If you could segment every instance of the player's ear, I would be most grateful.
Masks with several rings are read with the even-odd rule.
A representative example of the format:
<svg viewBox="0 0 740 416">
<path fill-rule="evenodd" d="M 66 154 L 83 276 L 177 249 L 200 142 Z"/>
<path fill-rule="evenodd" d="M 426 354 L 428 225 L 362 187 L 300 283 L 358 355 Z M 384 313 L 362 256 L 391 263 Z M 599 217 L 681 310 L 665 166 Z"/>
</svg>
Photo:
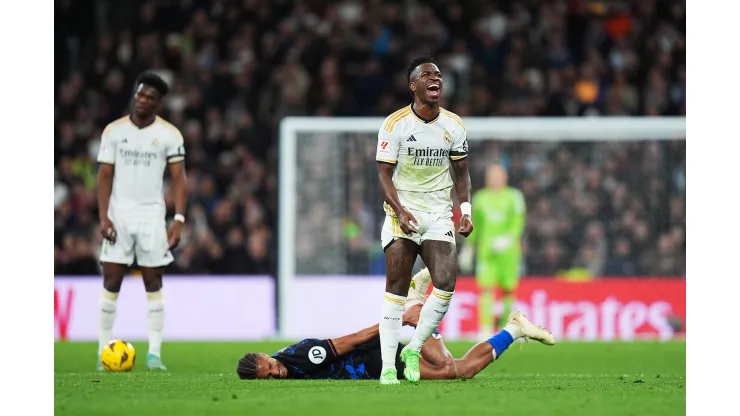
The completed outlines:
<svg viewBox="0 0 740 416">
<path fill-rule="evenodd" d="M 416 88 L 415 81 L 411 81 L 409 84 L 409 89 L 413 92 L 417 91 L 416 90 Z"/>
</svg>

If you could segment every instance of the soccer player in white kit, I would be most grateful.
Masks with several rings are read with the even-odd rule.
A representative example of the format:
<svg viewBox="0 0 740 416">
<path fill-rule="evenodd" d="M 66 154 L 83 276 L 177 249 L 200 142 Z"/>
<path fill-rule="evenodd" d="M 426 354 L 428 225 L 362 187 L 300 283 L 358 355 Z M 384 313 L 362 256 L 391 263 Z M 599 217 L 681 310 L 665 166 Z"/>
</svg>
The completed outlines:
<svg viewBox="0 0 740 416">
<path fill-rule="evenodd" d="M 163 269 L 174 260 L 170 250 L 179 244 L 187 197 L 184 141 L 180 130 L 157 115 L 162 99 L 169 92 L 169 87 L 161 77 L 152 73 L 144 73 L 137 79 L 132 113 L 109 124 L 102 133 L 98 161 L 99 165 L 97 194 L 100 222 L 100 231 L 104 239 L 100 257 L 104 278 L 99 313 L 99 344 L 98 355 L 111 340 L 118 296 L 125 273 L 135 260 L 140 267 L 147 295 L 147 315 L 149 331 L 148 369 L 167 370 L 161 359 L 162 332 L 164 324 L 165 306 L 162 290 Z M 171 175 L 171 189 L 174 196 L 176 213 L 168 232 L 165 219 L 166 213 L 163 191 L 163 176 L 167 167 Z M 98 369 L 103 370 L 99 358 Z"/>
<path fill-rule="evenodd" d="M 376 158 L 386 217 L 381 233 L 381 240 L 386 257 L 387 279 L 379 330 L 383 365 L 379 382 L 384 385 L 399 384 L 395 361 L 413 264 L 419 253 L 428 269 L 433 286 L 432 294 L 423 306 L 412 340 L 401 352 L 401 359 L 405 364 L 403 375 L 410 382 L 418 382 L 420 378 L 420 350 L 447 312 L 456 285 L 457 257 L 452 210 L 451 190 L 454 185 L 461 207 L 462 216 L 458 232 L 467 238 L 472 230 L 466 130 L 460 117 L 438 106 L 443 86 L 442 73 L 430 57 L 421 57 L 413 60 L 406 73 L 414 103 L 388 116 L 379 131 Z M 450 166 L 454 172 L 454 182 L 451 176 Z"/>
</svg>

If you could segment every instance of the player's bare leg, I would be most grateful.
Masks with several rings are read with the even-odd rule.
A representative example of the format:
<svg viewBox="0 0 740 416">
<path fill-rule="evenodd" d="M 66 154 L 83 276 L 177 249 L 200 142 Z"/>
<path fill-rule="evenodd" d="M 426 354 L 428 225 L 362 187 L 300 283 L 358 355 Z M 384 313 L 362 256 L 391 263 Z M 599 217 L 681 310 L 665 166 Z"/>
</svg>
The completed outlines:
<svg viewBox="0 0 740 416">
<path fill-rule="evenodd" d="M 410 382 L 417 382 L 420 378 L 419 358 L 422 347 L 438 326 L 447 311 L 455 289 L 457 265 L 457 251 L 453 244 L 445 241 L 427 240 L 422 242 L 420 251 L 424 263 L 428 266 L 432 282 L 434 286 L 431 294 L 422 308 L 419 321 L 411 341 L 402 351 L 401 358 L 406 365 L 404 375 Z"/>
<path fill-rule="evenodd" d="M 424 346 L 422 353 L 421 370 L 423 379 L 433 379 L 472 378 L 483 370 L 490 364 L 500 358 L 509 345 L 519 338 L 532 339 L 547 345 L 554 345 L 556 341 L 553 335 L 545 329 L 530 322 L 525 316 L 518 312 L 513 312 L 510 316 L 504 329 L 488 340 L 475 345 L 460 359 L 454 359 L 451 364 L 442 351 L 446 351 L 440 339 L 430 339 Z M 451 373 L 450 368 L 455 369 Z"/>
<path fill-rule="evenodd" d="M 437 346 L 441 344 L 441 340 L 436 340 L 430 339 L 428 343 L 422 348 L 422 355 L 420 359 L 420 367 L 421 379 L 428 380 L 447 380 L 456 378 L 455 360 L 451 355 L 440 357 L 435 357 L 442 359 L 433 361 L 428 359 L 427 350 L 432 349 L 439 349 Z M 427 348 L 431 343 L 434 348 Z"/>
<path fill-rule="evenodd" d="M 402 326 L 402 318 L 404 311 L 404 307 L 410 284 L 412 268 L 418 252 L 418 246 L 412 241 L 401 238 L 395 240 L 385 251 L 387 275 L 386 284 L 386 289 L 379 328 L 379 332 L 381 347 L 381 356 L 383 364 L 379 383 L 389 385 L 398 383 L 396 368 L 396 354 Z"/>
<path fill-rule="evenodd" d="M 554 345 L 556 341 L 555 337 L 543 327 L 532 324 L 524 315 L 519 312 L 513 312 L 509 316 L 506 326 L 496 335 L 491 338 L 487 341 L 477 344 L 461 359 L 455 360 L 455 365 L 458 378 L 464 377 L 468 378 L 472 378 L 489 365 L 493 361 L 500 358 L 503 353 L 511 343 L 519 338 L 531 339 L 542 343 L 546 345 Z"/>
<path fill-rule="evenodd" d="M 147 317 L 149 329 L 149 349 L 147 357 L 147 368 L 154 370 L 167 370 L 162 362 L 161 357 L 162 335 L 163 331 L 165 314 L 162 287 L 163 267 L 154 268 L 142 267 L 141 270 L 147 296 Z"/>
<path fill-rule="evenodd" d="M 103 272 L 103 288 L 99 305 L 99 342 L 97 370 L 102 371 L 103 368 L 99 358 L 101 350 L 112 340 L 112 332 L 115 321 L 117 308 L 117 300 L 125 273 L 127 269 L 126 264 L 106 263 L 102 264 Z"/>
</svg>

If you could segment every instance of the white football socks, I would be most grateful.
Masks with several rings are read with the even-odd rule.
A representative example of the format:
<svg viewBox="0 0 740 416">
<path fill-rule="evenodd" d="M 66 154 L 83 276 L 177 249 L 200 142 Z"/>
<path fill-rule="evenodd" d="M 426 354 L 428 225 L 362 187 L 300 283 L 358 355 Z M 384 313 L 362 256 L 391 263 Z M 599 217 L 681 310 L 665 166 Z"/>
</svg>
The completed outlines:
<svg viewBox="0 0 740 416">
<path fill-rule="evenodd" d="M 105 346 L 111 341 L 113 328 L 116 316 L 117 303 L 118 293 L 110 292 L 103 288 L 99 304 L 99 348 L 98 352 L 102 351 Z"/>
<path fill-rule="evenodd" d="M 396 356 L 401 333 L 402 324 L 402 320 L 406 298 L 386 292 L 384 298 L 381 319 L 379 325 L 379 332 L 381 347 L 382 371 L 391 368 L 396 369 Z"/>
<path fill-rule="evenodd" d="M 512 337 L 514 341 L 515 341 L 523 336 L 521 328 L 517 325 L 512 324 L 508 324 L 502 329 L 508 332 Z"/>
<path fill-rule="evenodd" d="M 432 293 L 427 300 L 421 310 L 419 321 L 410 343 L 408 347 L 420 352 L 423 345 L 438 326 L 448 309 L 454 292 L 449 292 L 441 290 L 437 288 L 433 288 Z"/>
<path fill-rule="evenodd" d="M 161 290 L 160 291 L 147 293 L 147 316 L 149 331 L 149 354 L 152 354 L 158 357 L 161 357 L 162 336 L 164 324 L 165 315 L 163 294 Z"/>
</svg>

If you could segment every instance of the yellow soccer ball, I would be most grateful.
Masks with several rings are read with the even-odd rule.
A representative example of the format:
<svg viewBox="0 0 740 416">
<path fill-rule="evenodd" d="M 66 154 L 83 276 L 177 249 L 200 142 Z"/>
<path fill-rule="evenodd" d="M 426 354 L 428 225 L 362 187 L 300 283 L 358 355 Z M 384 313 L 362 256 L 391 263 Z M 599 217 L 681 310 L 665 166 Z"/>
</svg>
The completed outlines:
<svg viewBox="0 0 740 416">
<path fill-rule="evenodd" d="M 136 352 L 131 343 L 119 340 L 113 340 L 104 347 L 101 353 L 101 363 L 105 369 L 105 370 L 113 372 L 129 371 L 134 367 L 136 358 Z"/>
</svg>

